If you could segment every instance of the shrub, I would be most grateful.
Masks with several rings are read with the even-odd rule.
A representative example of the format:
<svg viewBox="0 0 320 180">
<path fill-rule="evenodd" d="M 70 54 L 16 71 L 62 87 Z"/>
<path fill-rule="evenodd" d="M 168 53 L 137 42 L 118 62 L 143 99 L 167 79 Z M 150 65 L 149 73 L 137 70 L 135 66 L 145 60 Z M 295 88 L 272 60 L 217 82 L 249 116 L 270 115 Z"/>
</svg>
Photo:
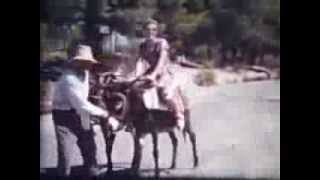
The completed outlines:
<svg viewBox="0 0 320 180">
<path fill-rule="evenodd" d="M 205 69 L 201 70 L 199 74 L 196 77 L 196 84 L 200 86 L 211 86 L 215 84 L 216 84 L 216 78 L 214 72 L 210 69 Z"/>
<path fill-rule="evenodd" d="M 195 13 L 193 14 L 182 12 L 177 13 L 176 18 L 177 23 L 186 24 L 194 24 L 198 25 L 202 24 L 206 21 L 207 21 L 209 11 L 203 11 L 205 12 Z"/>
<path fill-rule="evenodd" d="M 48 52 L 47 55 L 47 60 L 50 61 L 55 61 L 59 59 L 67 60 L 66 59 L 68 58 L 67 53 L 66 51 L 51 51 L 53 52 Z"/>
<path fill-rule="evenodd" d="M 213 60 L 209 61 L 210 60 L 206 60 L 202 62 L 204 68 L 207 69 L 213 69 L 215 66 L 215 64 Z"/>
</svg>

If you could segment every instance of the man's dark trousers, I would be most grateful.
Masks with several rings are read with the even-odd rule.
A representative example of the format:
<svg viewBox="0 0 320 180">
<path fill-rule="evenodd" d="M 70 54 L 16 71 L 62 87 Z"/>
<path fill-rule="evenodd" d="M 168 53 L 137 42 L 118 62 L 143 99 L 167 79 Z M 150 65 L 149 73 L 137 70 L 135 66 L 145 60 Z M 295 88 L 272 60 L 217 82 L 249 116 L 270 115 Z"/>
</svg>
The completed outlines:
<svg viewBox="0 0 320 180">
<path fill-rule="evenodd" d="M 90 122 L 81 122 L 81 120 L 74 110 L 67 111 L 55 110 L 53 112 L 53 117 L 56 127 L 58 143 L 58 170 L 65 176 L 69 176 L 71 172 L 71 163 L 72 157 L 74 153 L 72 143 L 76 136 L 77 140 L 77 143 L 80 149 L 81 154 L 83 158 L 84 165 L 87 169 L 93 167 L 97 165 L 96 158 L 96 146 L 92 129 L 90 126 Z"/>
</svg>

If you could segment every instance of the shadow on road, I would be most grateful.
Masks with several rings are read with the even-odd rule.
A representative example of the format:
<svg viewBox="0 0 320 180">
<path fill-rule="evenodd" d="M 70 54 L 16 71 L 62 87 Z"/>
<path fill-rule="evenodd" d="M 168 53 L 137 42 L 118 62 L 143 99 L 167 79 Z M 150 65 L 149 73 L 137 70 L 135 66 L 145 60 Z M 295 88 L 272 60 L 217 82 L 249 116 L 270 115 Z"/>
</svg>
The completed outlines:
<svg viewBox="0 0 320 180">
<path fill-rule="evenodd" d="M 144 175 L 138 175 L 141 174 L 153 174 L 153 170 L 151 169 L 145 169 L 140 171 L 139 174 L 132 174 L 132 172 L 128 169 L 126 169 L 116 170 L 112 172 L 108 172 L 104 175 L 100 177 L 95 178 L 91 178 L 85 177 L 83 173 L 82 174 L 83 170 L 81 167 L 75 167 L 73 171 L 72 172 L 72 176 L 68 178 L 63 178 L 56 176 L 56 169 L 47 169 L 46 173 L 40 175 L 40 180 L 89 180 L 93 179 L 102 180 L 152 180 L 272 180 L 274 179 L 266 178 L 250 178 L 232 177 L 233 178 L 226 177 L 194 177 L 190 176 L 186 177 L 181 176 L 179 177 L 172 177 L 168 176 L 162 177 L 157 177 L 150 175 L 147 177 Z M 167 173 L 171 170 L 168 169 L 161 169 L 159 174 Z"/>
</svg>

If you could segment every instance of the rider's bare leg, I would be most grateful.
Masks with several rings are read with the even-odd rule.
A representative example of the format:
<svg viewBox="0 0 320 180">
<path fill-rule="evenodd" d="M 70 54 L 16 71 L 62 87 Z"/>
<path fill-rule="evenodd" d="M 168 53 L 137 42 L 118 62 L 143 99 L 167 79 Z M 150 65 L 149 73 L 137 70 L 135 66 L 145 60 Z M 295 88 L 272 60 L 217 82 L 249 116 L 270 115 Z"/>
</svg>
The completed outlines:
<svg viewBox="0 0 320 180">
<path fill-rule="evenodd" d="M 175 116 L 175 118 L 177 125 L 178 129 L 181 130 L 183 129 L 185 125 L 184 116 L 183 112 L 181 111 L 180 110 L 178 104 L 173 100 L 175 99 L 169 98 L 171 99 L 167 98 L 165 100 L 167 105 L 168 105 L 170 110 L 172 110 Z"/>
</svg>

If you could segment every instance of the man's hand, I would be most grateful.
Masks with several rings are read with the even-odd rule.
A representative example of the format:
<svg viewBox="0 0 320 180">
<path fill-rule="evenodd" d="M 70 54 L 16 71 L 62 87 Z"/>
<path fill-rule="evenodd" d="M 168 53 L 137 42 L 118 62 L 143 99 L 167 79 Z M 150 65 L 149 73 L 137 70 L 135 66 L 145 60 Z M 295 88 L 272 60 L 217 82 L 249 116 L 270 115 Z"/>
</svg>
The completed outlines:
<svg viewBox="0 0 320 180">
<path fill-rule="evenodd" d="M 117 131 L 115 130 L 119 129 L 120 125 L 119 119 L 118 121 L 115 117 L 111 116 L 106 112 L 106 113 L 101 116 L 100 117 L 106 120 L 107 124 L 107 126 L 113 131 Z"/>
<path fill-rule="evenodd" d="M 110 118 L 109 116 L 108 123 L 108 124 L 112 130 L 113 131 L 117 131 L 115 130 L 119 129 L 120 125 L 119 121 L 115 118 L 111 116 Z"/>
<path fill-rule="evenodd" d="M 109 118 L 109 113 L 107 113 L 106 110 L 104 114 L 102 114 L 101 118 L 105 119 Z"/>
</svg>

